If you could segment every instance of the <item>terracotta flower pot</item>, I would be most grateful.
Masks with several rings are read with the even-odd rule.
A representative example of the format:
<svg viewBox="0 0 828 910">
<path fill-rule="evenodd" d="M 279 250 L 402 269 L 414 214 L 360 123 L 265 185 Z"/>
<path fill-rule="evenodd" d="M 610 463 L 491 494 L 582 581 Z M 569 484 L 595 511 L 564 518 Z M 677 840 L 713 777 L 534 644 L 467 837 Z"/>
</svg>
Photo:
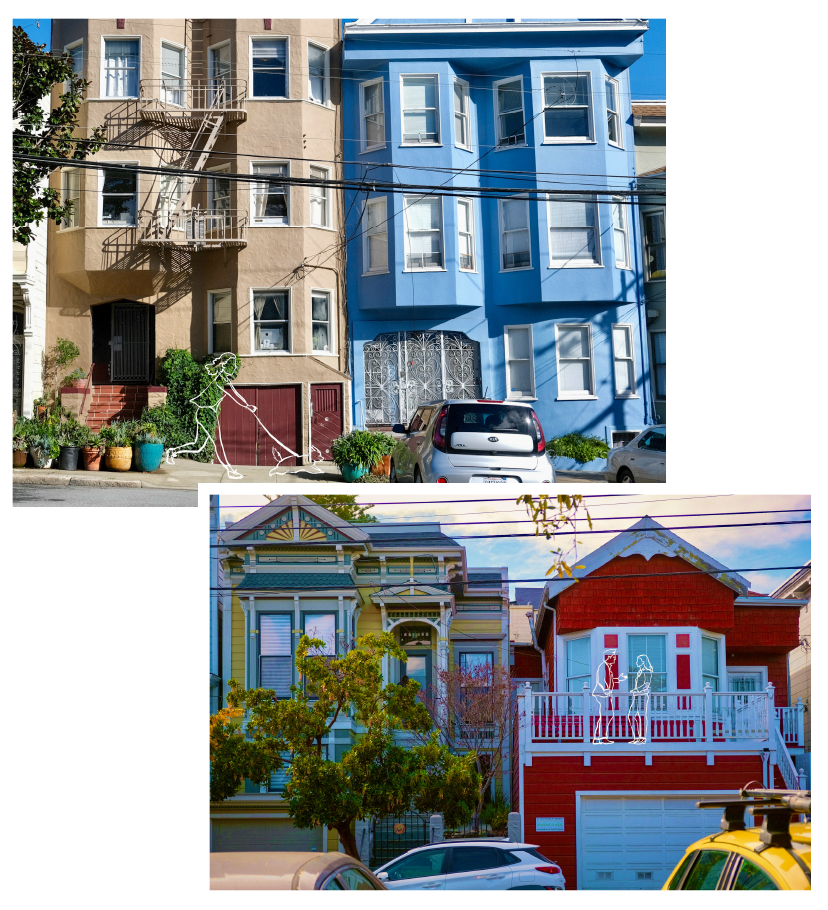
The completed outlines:
<svg viewBox="0 0 828 910">
<path fill-rule="evenodd" d="M 26 465 L 28 454 L 28 452 L 24 450 L 13 450 L 13 467 L 23 467 Z"/>
<path fill-rule="evenodd" d="M 81 450 L 84 468 L 87 470 L 100 470 L 100 466 L 103 455 L 103 450 L 96 447 L 85 446 Z"/>
<path fill-rule="evenodd" d="M 391 455 L 384 455 L 382 459 L 373 466 L 370 473 L 375 476 L 390 476 L 390 471 Z"/>
<path fill-rule="evenodd" d="M 132 447 L 113 447 L 111 446 L 106 448 L 105 462 L 108 469 L 116 471 L 129 471 L 132 463 Z"/>
<path fill-rule="evenodd" d="M 72 381 L 71 387 L 77 389 L 84 389 L 87 383 L 87 379 L 76 379 Z"/>
</svg>

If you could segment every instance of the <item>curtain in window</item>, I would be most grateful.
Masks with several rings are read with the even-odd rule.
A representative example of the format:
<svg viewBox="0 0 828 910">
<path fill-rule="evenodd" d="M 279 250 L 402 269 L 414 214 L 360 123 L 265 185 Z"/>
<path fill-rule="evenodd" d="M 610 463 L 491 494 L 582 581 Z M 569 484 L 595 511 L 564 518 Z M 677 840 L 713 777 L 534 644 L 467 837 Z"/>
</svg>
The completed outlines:
<svg viewBox="0 0 828 910">
<path fill-rule="evenodd" d="M 291 617 L 287 615 L 261 615 L 260 620 L 260 670 L 259 687 L 274 689 L 278 697 L 283 698 L 290 697 L 290 687 L 292 683 L 293 669 L 291 622 Z"/>
<path fill-rule="evenodd" d="M 286 40 L 267 38 L 253 40 L 252 45 L 253 97 L 286 97 Z"/>
<path fill-rule="evenodd" d="M 275 772 L 271 773 L 268 788 L 269 792 L 273 792 L 280 793 L 284 792 L 285 787 L 289 780 L 291 772 L 291 764 L 283 764 L 281 768 Z M 290 752 L 282 753 L 282 759 L 290 759 Z"/>
<path fill-rule="evenodd" d="M 550 259 L 554 262 L 565 262 L 573 260 L 588 261 L 596 261 L 594 233 L 594 204 L 590 201 L 551 199 L 549 206 L 550 238 Z"/>
<path fill-rule="evenodd" d="M 438 137 L 436 115 L 437 93 L 437 86 L 436 77 L 406 77 L 403 82 L 404 132 L 404 141 L 436 141 Z"/>
<path fill-rule="evenodd" d="M 287 208 L 286 189 L 281 186 L 273 185 L 269 183 L 255 183 L 254 188 L 254 217 L 258 219 L 270 219 L 277 223 L 287 223 L 288 212 Z M 254 174 L 261 175 L 287 176 L 287 165 L 255 165 Z"/>
<path fill-rule="evenodd" d="M 559 326 L 558 333 L 559 391 L 571 392 L 591 392 L 590 373 L 590 359 L 588 329 L 584 327 L 567 327 Z"/>
<path fill-rule="evenodd" d="M 313 350 L 330 351 L 329 324 L 329 298 L 327 294 L 312 294 L 312 334 Z"/>
<path fill-rule="evenodd" d="M 139 61 L 139 43 L 138 39 L 130 40 L 105 39 L 106 97 L 137 97 L 138 93 Z"/>
<path fill-rule="evenodd" d="M 364 86 L 363 96 L 365 125 L 365 135 L 366 145 L 370 146 L 384 143 L 384 123 L 382 83 L 378 82 Z"/>
<path fill-rule="evenodd" d="M 278 291 L 270 293 L 263 292 L 254 294 L 255 342 L 255 350 L 269 351 L 288 350 L 288 310 L 287 291 Z"/>
<path fill-rule="evenodd" d="M 310 99 L 318 103 L 323 104 L 327 102 L 325 87 L 325 72 L 326 50 L 310 43 L 308 47 L 309 69 L 309 87 Z"/>
</svg>

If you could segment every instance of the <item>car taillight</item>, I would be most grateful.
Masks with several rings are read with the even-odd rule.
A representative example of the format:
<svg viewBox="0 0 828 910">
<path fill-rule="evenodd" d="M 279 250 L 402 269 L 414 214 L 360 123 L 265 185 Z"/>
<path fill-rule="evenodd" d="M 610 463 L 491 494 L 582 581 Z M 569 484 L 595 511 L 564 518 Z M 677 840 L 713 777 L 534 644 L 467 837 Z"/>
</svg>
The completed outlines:
<svg viewBox="0 0 828 910">
<path fill-rule="evenodd" d="M 555 865 L 545 866 L 535 867 L 536 871 L 537 871 L 549 874 L 560 874 L 561 872 L 560 868 Z"/>
<path fill-rule="evenodd" d="M 435 427 L 432 442 L 434 447 L 439 450 L 444 452 L 446 448 L 446 442 L 445 437 L 447 416 L 448 406 L 444 406 L 441 410 L 435 423 Z"/>
<path fill-rule="evenodd" d="M 446 483 L 448 482 L 446 478 L 444 477 L 439 477 L 437 481 L 439 483 Z"/>
<path fill-rule="evenodd" d="M 532 416 L 534 422 L 537 440 L 537 453 L 540 454 L 544 452 L 545 448 L 545 440 L 542 428 L 536 415 L 533 411 Z"/>
</svg>

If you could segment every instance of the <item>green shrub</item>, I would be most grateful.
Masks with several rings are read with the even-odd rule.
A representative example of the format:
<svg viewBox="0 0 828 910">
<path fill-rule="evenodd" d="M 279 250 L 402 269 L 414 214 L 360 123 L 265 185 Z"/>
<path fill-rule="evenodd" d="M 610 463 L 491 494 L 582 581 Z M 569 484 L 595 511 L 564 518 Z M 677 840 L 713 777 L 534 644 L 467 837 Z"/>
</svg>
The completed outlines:
<svg viewBox="0 0 828 910">
<path fill-rule="evenodd" d="M 572 458 L 582 464 L 586 463 L 595 459 L 606 458 L 610 448 L 606 441 L 596 436 L 587 436 L 577 433 L 571 433 L 566 435 L 554 438 L 547 443 L 547 452 L 551 456 Z"/>
<path fill-rule="evenodd" d="M 61 383 L 61 388 L 71 386 L 74 381 L 86 378 L 86 374 L 82 369 L 78 368 L 64 377 Z"/>
<path fill-rule="evenodd" d="M 115 420 L 110 425 L 101 428 L 99 435 L 105 446 L 110 447 L 132 447 L 137 429 L 138 421 L 119 421 Z"/>
<path fill-rule="evenodd" d="M 361 466 L 369 469 L 379 462 L 383 456 L 391 454 L 395 445 L 395 441 L 383 433 L 357 429 L 347 435 L 341 436 L 334 440 L 331 446 L 333 461 L 340 467 L 347 465 Z"/>
<path fill-rule="evenodd" d="M 490 826 L 493 833 L 498 832 L 506 833 L 508 826 L 508 817 L 510 810 L 510 804 L 505 798 L 501 790 L 497 789 L 493 800 L 483 806 L 480 816 L 480 821 Z"/>
</svg>

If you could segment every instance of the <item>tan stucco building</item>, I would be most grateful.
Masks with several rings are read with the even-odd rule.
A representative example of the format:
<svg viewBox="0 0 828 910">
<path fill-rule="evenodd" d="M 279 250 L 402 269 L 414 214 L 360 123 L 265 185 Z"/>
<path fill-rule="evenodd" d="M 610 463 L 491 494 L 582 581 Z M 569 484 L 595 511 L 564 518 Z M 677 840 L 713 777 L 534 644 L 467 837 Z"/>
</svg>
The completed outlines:
<svg viewBox="0 0 828 910">
<path fill-rule="evenodd" d="M 77 203 L 72 225 L 50 226 L 47 345 L 60 336 L 73 340 L 82 352 L 76 367 L 93 368 L 94 394 L 83 411 L 93 426 L 112 416 L 116 407 L 139 409 L 157 382 L 157 365 L 167 348 L 187 348 L 195 357 L 232 350 L 242 363 L 236 384 L 270 429 L 291 448 L 307 457 L 309 440 L 329 459 L 329 440 L 349 429 L 350 396 L 344 299 L 343 209 L 341 192 L 329 186 L 285 186 L 251 180 L 255 175 L 326 180 L 340 178 L 341 129 L 338 20 L 150 20 L 54 19 L 53 52 L 70 51 L 89 86 L 78 121 L 83 132 L 105 125 L 108 144 L 92 158 L 99 167 L 66 169 L 53 175 L 53 185 Z M 225 404 L 221 419 L 227 456 L 237 464 L 272 464 L 271 445 L 248 410 Z M 195 177 L 122 169 L 124 164 L 191 172 Z"/>
</svg>

